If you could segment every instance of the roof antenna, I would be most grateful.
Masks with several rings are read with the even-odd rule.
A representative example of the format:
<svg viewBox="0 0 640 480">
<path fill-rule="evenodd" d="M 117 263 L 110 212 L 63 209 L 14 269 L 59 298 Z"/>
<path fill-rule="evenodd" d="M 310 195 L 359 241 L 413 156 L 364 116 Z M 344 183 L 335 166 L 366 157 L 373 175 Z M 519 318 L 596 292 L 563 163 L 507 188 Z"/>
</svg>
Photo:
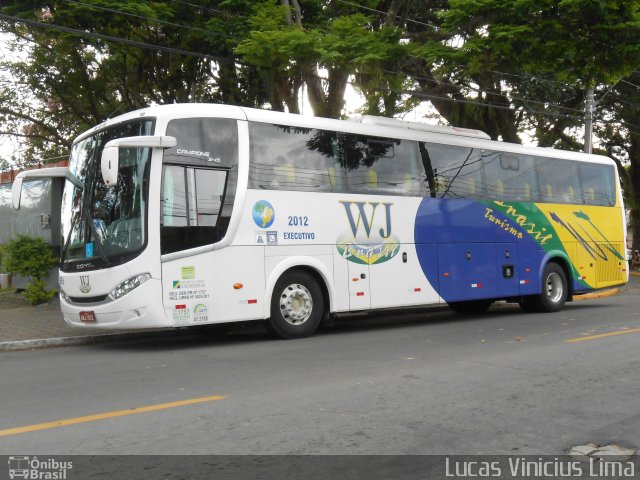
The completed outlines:
<svg viewBox="0 0 640 480">
<path fill-rule="evenodd" d="M 124 104 L 121 101 L 120 103 L 113 112 L 112 111 L 104 121 L 106 121 L 110 119 L 115 114 L 121 110 Z"/>
</svg>

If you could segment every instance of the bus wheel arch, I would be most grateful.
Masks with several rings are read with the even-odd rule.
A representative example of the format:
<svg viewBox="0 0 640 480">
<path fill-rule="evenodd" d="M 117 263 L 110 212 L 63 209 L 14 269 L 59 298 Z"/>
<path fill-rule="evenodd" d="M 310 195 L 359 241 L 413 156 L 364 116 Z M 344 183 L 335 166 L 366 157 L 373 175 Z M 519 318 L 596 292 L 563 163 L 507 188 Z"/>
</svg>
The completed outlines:
<svg viewBox="0 0 640 480">
<path fill-rule="evenodd" d="M 526 311 L 531 312 L 542 312 L 549 313 L 556 312 L 562 309 L 567 301 L 571 300 L 572 294 L 570 282 L 570 274 L 569 267 L 564 258 L 560 257 L 554 257 L 545 262 L 540 279 L 541 285 L 541 292 L 537 295 L 523 297 L 520 302 L 521 307 Z"/>
<path fill-rule="evenodd" d="M 327 308 L 326 296 L 322 286 L 324 282 L 318 274 L 314 273 L 313 269 L 303 268 L 290 268 L 279 277 L 274 286 L 270 300 L 270 314 L 264 323 L 270 334 L 279 338 L 290 339 L 307 337 L 313 334 L 322 322 Z"/>
</svg>

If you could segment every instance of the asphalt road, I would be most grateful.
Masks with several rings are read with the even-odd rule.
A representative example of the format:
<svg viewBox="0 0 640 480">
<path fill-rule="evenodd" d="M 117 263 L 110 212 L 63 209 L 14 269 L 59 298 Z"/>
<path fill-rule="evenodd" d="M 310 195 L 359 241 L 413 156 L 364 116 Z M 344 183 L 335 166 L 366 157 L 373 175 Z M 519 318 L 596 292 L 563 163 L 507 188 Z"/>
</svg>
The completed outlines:
<svg viewBox="0 0 640 480">
<path fill-rule="evenodd" d="M 271 454 L 562 454 L 573 446 L 590 442 L 640 447 L 640 312 L 637 296 L 627 295 L 572 303 L 559 314 L 524 314 L 516 307 L 495 307 L 483 316 L 466 317 L 442 310 L 427 313 L 379 316 L 343 322 L 306 340 L 273 341 L 259 328 L 246 328 L 216 340 L 196 336 L 154 337 L 141 341 L 0 353 L 0 454 Z"/>
</svg>

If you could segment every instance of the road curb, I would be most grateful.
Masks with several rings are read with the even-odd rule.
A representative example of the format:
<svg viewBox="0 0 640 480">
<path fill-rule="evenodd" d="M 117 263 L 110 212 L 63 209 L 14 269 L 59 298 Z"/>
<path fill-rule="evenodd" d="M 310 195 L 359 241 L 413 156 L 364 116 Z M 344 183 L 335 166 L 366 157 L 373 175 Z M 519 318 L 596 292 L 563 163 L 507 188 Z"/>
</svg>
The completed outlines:
<svg viewBox="0 0 640 480">
<path fill-rule="evenodd" d="M 578 295 L 574 297 L 574 301 L 594 299 L 603 298 L 614 296 L 620 293 L 620 288 L 613 288 L 615 289 L 605 290 L 601 292 L 591 293 L 582 295 Z"/>
<path fill-rule="evenodd" d="M 23 340 L 0 342 L 0 352 L 5 351 L 16 351 L 76 345 L 104 343 L 115 341 L 148 339 L 151 336 L 168 336 L 180 334 L 178 330 L 170 329 L 172 330 L 153 330 L 146 332 L 116 333 L 92 335 L 85 335 L 69 337 L 61 337 Z"/>
<path fill-rule="evenodd" d="M 639 277 L 640 277 L 640 271 L 630 271 L 630 276 Z"/>
</svg>

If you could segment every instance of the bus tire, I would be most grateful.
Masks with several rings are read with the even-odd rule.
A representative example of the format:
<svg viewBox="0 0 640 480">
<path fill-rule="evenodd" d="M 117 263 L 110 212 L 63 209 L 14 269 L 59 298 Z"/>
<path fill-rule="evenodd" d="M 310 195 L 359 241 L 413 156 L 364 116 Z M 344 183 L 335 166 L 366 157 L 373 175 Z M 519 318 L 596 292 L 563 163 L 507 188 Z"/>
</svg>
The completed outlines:
<svg viewBox="0 0 640 480">
<path fill-rule="evenodd" d="M 565 305 L 568 295 L 568 283 L 564 269 L 558 264 L 554 262 L 549 262 L 545 267 L 542 278 L 542 289 L 540 295 L 528 298 L 523 308 L 527 311 L 534 311 L 546 313 L 550 313 L 560 311 Z"/>
<path fill-rule="evenodd" d="M 322 291 L 316 280 L 309 273 L 302 271 L 291 271 L 283 275 L 275 285 L 271 301 L 271 316 L 266 322 L 266 329 L 275 337 L 287 339 L 304 338 L 314 333 L 320 324 L 324 313 L 324 301 Z"/>
<path fill-rule="evenodd" d="M 477 314 L 485 312 L 490 307 L 493 302 L 490 300 L 486 300 L 481 300 L 466 301 L 454 302 L 449 302 L 448 304 L 450 308 L 454 311 L 458 313 L 467 314 Z"/>
</svg>

